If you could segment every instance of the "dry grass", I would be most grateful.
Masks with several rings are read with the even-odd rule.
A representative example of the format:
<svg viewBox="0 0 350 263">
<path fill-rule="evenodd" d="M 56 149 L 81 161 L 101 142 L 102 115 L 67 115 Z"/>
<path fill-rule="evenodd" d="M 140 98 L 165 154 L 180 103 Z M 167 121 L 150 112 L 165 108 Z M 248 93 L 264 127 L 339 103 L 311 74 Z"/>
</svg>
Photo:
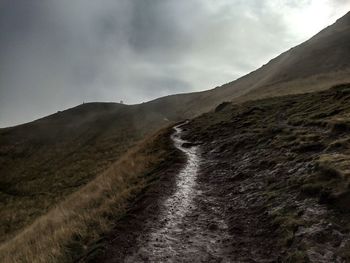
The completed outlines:
<svg viewBox="0 0 350 263">
<path fill-rule="evenodd" d="M 153 113 L 151 109 L 140 112 L 132 106 L 120 105 L 113 103 L 88 103 L 27 124 L 5 129 L 0 129 L 0 243 L 13 237 L 35 221 L 38 217 L 44 215 L 67 196 L 77 191 L 95 178 L 107 169 L 133 146 L 149 135 L 163 127 L 169 125 L 169 121 L 165 121 L 161 113 Z"/>
<path fill-rule="evenodd" d="M 329 87 L 343 83 L 346 83 L 350 81 L 349 73 L 350 69 L 347 69 L 342 71 L 329 73 L 325 73 L 311 76 L 306 78 L 296 79 L 295 80 L 277 83 L 271 85 L 258 87 L 255 89 L 234 100 L 240 102 L 251 100 L 258 100 L 264 98 L 276 97 L 297 94 L 301 94 L 305 93 L 316 92 L 329 89 Z"/>
<path fill-rule="evenodd" d="M 284 262 L 309 262 L 307 251 L 312 251 L 316 245 L 324 248 L 332 243 L 336 247 L 343 242 L 343 234 L 349 233 L 350 211 L 350 138 L 349 134 L 350 120 L 350 84 L 344 84 L 322 92 L 299 95 L 292 95 L 245 102 L 239 105 L 226 105 L 223 109 L 205 114 L 191 121 L 187 139 L 192 141 L 217 142 L 213 148 L 217 153 L 222 152 L 223 169 L 238 170 L 238 174 L 233 177 L 231 182 L 238 179 L 249 183 L 249 189 L 245 189 L 242 194 L 246 193 L 253 197 L 254 186 L 265 190 L 265 195 L 259 194 L 260 201 L 266 199 L 267 214 L 273 218 L 270 238 L 277 234 L 276 244 L 280 244 L 281 250 L 285 254 L 280 258 Z M 335 251 L 335 255 L 341 252 L 345 262 L 350 262 L 350 246 L 342 245 L 339 252 Z M 318 233 L 320 225 L 326 226 L 328 219 L 332 223 Z M 338 238 L 331 234 L 334 228 L 341 233 Z M 260 185 L 258 177 L 259 173 L 264 182 Z M 322 206 L 314 205 L 316 200 L 320 202 Z M 254 199 L 254 208 L 259 201 Z M 305 239 L 302 232 L 307 233 Z M 244 160 L 241 165 L 239 160 Z M 327 236 L 328 240 L 321 236 Z M 265 219 L 269 218 L 264 214 Z"/>
<path fill-rule="evenodd" d="M 169 152 L 169 129 L 165 129 L 135 147 L 115 163 L 105 172 L 76 192 L 72 194 L 45 215 L 40 217 L 13 238 L 1 244 L 0 249 L 0 262 L 57 262 L 72 261 L 75 254 L 83 252 L 88 241 L 94 240 L 111 227 L 112 222 L 124 214 L 128 201 L 134 197 L 145 187 L 152 176 L 147 175 L 165 159 L 165 152 Z"/>
</svg>

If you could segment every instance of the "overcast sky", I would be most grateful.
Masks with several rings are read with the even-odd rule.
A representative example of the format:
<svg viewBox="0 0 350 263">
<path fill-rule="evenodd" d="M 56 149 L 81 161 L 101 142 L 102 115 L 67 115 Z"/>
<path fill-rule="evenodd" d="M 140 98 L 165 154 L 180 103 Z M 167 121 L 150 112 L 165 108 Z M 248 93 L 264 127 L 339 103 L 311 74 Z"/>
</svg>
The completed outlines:
<svg viewBox="0 0 350 263">
<path fill-rule="evenodd" d="M 123 101 L 128 104 L 137 103 L 173 93 L 197 91 L 213 88 L 235 79 L 257 68 L 282 52 L 304 41 L 346 13 L 350 8 L 350 0 L 135 0 L 0 0 L 0 128 L 26 122 L 84 102 L 97 101 Z"/>
</svg>

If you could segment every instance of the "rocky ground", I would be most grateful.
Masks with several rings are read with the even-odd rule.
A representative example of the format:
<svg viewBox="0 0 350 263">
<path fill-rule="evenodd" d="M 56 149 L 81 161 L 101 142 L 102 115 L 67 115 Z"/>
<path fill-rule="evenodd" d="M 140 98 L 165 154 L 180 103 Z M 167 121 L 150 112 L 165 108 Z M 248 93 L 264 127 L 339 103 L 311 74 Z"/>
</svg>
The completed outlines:
<svg viewBox="0 0 350 263">
<path fill-rule="evenodd" d="M 324 92 L 268 99 L 237 105 L 226 103 L 219 105 L 215 111 L 201 116 L 183 125 L 181 136 L 188 142 L 181 146 L 184 158 L 174 158 L 174 164 L 159 171 L 160 179 L 141 196 L 124 218 L 116 223 L 115 230 L 103 240 L 104 254 L 89 260 L 97 262 L 301 262 L 346 262 L 350 260 L 349 180 L 350 148 L 350 85 L 342 85 Z M 199 156 L 198 167 L 189 195 L 190 201 L 180 216 L 176 216 L 179 202 L 168 205 L 179 189 L 180 176 L 188 164 L 188 151 L 193 151 Z"/>
</svg>

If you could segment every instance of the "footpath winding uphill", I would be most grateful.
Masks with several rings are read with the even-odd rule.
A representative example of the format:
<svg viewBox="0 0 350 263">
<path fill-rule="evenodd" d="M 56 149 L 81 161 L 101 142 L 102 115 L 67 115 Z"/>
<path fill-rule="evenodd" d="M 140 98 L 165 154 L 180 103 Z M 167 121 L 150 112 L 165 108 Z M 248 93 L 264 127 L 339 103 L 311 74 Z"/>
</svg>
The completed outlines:
<svg viewBox="0 0 350 263">
<path fill-rule="evenodd" d="M 197 260 L 198 261 L 221 261 L 228 258 L 228 252 L 227 241 L 230 240 L 227 230 L 227 226 L 223 217 L 223 203 L 214 196 L 209 194 L 211 186 L 199 182 L 198 177 L 201 167 L 201 152 L 199 146 L 192 146 L 187 142 L 181 139 L 181 125 L 175 127 L 175 132 L 172 137 L 175 147 L 185 154 L 187 158 L 185 165 L 176 176 L 176 181 L 175 192 L 170 196 L 166 198 L 161 206 L 160 215 L 159 219 L 155 221 L 150 220 L 146 223 L 149 233 L 145 238 L 142 236 L 138 238 L 135 250 L 131 255 L 127 255 L 125 261 L 128 262 L 142 262 L 146 261 L 157 262 L 180 262 Z"/>
<path fill-rule="evenodd" d="M 241 105 L 223 104 L 215 112 L 211 112 L 176 127 L 172 137 L 176 150 L 170 163 L 156 171 L 160 178 L 140 196 L 123 218 L 119 219 L 114 230 L 104 241 L 105 253 L 94 262 L 350 262 L 349 198 L 350 194 L 348 165 L 350 161 L 349 113 L 350 85 L 343 85 L 324 92 L 268 99 Z"/>
<path fill-rule="evenodd" d="M 115 231 L 110 237 L 103 259 L 100 258 L 94 262 L 235 262 L 272 262 L 277 260 L 277 248 L 273 232 L 265 214 L 262 203 L 253 204 L 250 199 L 254 191 L 257 196 L 261 195 L 261 184 L 248 187 L 241 183 L 235 176 L 238 172 L 227 168 L 228 159 L 221 156 L 217 149 L 218 144 L 210 141 L 191 143 L 195 140 L 184 141 L 181 137 L 194 135 L 190 130 L 192 124 L 187 122 L 174 128 L 172 138 L 174 145 L 185 158 L 181 159 L 172 166 L 160 171 L 162 179 L 139 200 L 125 218 L 119 222 Z M 249 160 L 244 160 L 248 166 Z"/>
<path fill-rule="evenodd" d="M 203 157 L 202 151 L 198 145 L 194 145 L 182 139 L 183 128 L 188 122 L 175 126 L 172 138 L 174 145 L 186 158 L 181 166 L 172 171 L 174 178 L 173 182 L 162 182 L 169 185 L 159 187 L 156 193 L 144 199 L 158 199 L 158 206 L 154 211 L 151 207 L 155 204 L 151 204 L 141 211 L 137 209 L 134 219 L 138 224 L 142 224 L 141 228 L 129 226 L 120 229 L 123 233 L 111 242 L 104 262 L 226 262 L 230 262 L 230 242 L 231 238 L 224 215 L 225 201 L 214 188 L 217 187 L 201 179 L 203 168 L 208 162 Z M 145 218 L 145 215 L 149 216 L 143 223 L 141 218 Z M 151 213 L 156 211 L 157 215 Z"/>
</svg>

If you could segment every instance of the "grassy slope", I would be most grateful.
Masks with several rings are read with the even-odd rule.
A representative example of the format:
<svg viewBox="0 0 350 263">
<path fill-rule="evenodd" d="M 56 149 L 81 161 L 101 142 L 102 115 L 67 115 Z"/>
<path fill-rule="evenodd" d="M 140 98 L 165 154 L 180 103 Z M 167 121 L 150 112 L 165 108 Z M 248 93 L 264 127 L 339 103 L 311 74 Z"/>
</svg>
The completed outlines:
<svg viewBox="0 0 350 263">
<path fill-rule="evenodd" d="M 140 113 L 137 108 L 116 104 L 93 104 L 82 105 L 24 125 L 0 130 L 0 242 L 15 232 L 31 222 L 38 216 L 44 213 L 65 196 L 75 191 L 90 181 L 107 168 L 133 145 L 147 134 L 169 123 L 165 121 L 163 116 L 154 112 Z"/>
<path fill-rule="evenodd" d="M 227 160 L 231 170 L 238 170 L 238 177 L 232 181 L 240 181 L 243 189 L 246 181 L 253 182 L 247 189 L 252 188 L 250 194 L 256 194 L 263 197 L 264 208 L 275 224 L 280 240 L 282 257 L 289 262 L 306 262 L 320 253 L 325 255 L 328 250 L 335 251 L 336 255 L 346 261 L 350 260 L 350 243 L 344 238 L 350 234 L 350 173 L 349 169 L 350 161 L 350 84 L 336 87 L 323 92 L 300 95 L 293 95 L 248 102 L 240 105 L 224 104 L 217 108 L 217 112 L 207 113 L 193 120 L 190 125 L 189 140 L 209 143 L 215 140 L 214 150 L 221 153 L 222 161 Z M 325 213 L 322 205 L 329 208 Z M 253 184 L 262 185 L 254 189 Z"/>
<path fill-rule="evenodd" d="M 289 96 L 248 102 L 241 105 L 226 104 L 219 107 L 217 112 L 204 114 L 192 122 L 193 131 L 190 140 L 220 140 L 221 136 L 229 136 L 233 152 L 238 151 L 239 155 L 243 156 L 240 151 L 258 148 L 270 153 L 267 159 L 260 164 L 266 167 L 274 167 L 281 162 L 285 167 L 299 165 L 310 165 L 314 168 L 308 172 L 294 177 L 289 175 L 280 182 L 273 178 L 266 178 L 268 186 L 263 194 L 267 196 L 272 207 L 281 204 L 284 195 L 298 189 L 299 197 L 308 196 L 319 199 L 339 213 L 338 218 L 347 218 L 349 190 L 349 182 L 347 166 L 350 162 L 350 139 L 347 133 L 350 129 L 350 107 L 348 103 L 350 96 L 350 84 L 323 92 Z M 28 226 L 14 238 L 2 244 L 0 248 L 0 255 L 11 263 L 16 259 L 26 258 L 30 262 L 47 262 L 73 258 L 75 253 L 83 253 L 86 244 L 110 228 L 112 222 L 124 213 L 128 200 L 132 200 L 140 192 L 153 180 L 151 171 L 160 166 L 162 162 L 171 163 L 173 151 L 170 147 L 168 130 L 139 146 L 120 160 L 106 172 L 78 191 L 68 196 L 67 199 Z M 293 244 L 295 229 L 311 222 L 300 220 L 301 213 L 287 207 L 274 215 L 277 224 L 281 226 L 281 243 L 286 246 Z M 305 243 L 302 247 L 294 247 L 289 257 L 304 257 Z M 338 252 L 346 256 L 346 250 Z M 348 229 L 345 224 L 342 229 Z"/>
<path fill-rule="evenodd" d="M 350 50 L 349 46 L 350 38 L 350 12 L 332 25 L 326 28 L 316 35 L 307 41 L 283 53 L 258 69 L 234 81 L 201 95 L 198 99 L 201 105 L 210 105 L 214 100 L 216 105 L 224 100 L 234 100 L 240 102 L 255 99 L 292 94 L 296 94 L 327 89 L 333 85 L 348 82 L 350 81 L 350 62 L 349 58 Z"/>
<path fill-rule="evenodd" d="M 171 129 L 166 128 L 142 142 L 130 150 L 106 171 L 76 192 L 65 197 L 63 201 L 53 208 L 45 215 L 38 218 L 15 237 L 4 243 L 0 246 L 0 262 L 54 262 L 73 261 L 83 254 L 89 242 L 96 240 L 103 232 L 109 230 L 117 219 L 123 216 L 128 203 L 132 200 L 153 182 L 159 178 L 160 174 L 155 172 L 167 166 L 167 162 L 179 154 L 172 145 L 170 138 Z"/>
<path fill-rule="evenodd" d="M 307 42 L 283 54 L 259 69 L 238 80 L 215 89 L 204 92 L 170 96 L 135 106 L 129 106 L 114 104 L 85 104 L 31 123 L 11 128 L 0 129 L 0 242 L 6 239 L 31 222 L 38 216 L 46 212 L 63 197 L 77 190 L 106 169 L 128 149 L 147 134 L 165 125 L 170 121 L 174 121 L 195 116 L 208 110 L 225 100 L 235 99 L 241 101 L 269 96 L 283 95 L 293 93 L 300 93 L 322 89 L 332 84 L 349 80 L 349 45 L 350 13 L 333 25 L 326 29 Z"/>
<path fill-rule="evenodd" d="M 350 212 L 350 207 L 347 201 L 350 196 L 350 171 L 347 167 L 350 163 L 350 138 L 349 134 L 350 128 L 350 84 L 343 84 L 322 92 L 299 95 L 292 95 L 247 102 L 239 105 L 224 103 L 218 107 L 218 111 L 205 114 L 193 120 L 193 129 L 200 131 L 192 135 L 191 140 L 204 140 L 206 136 L 215 140 L 215 132 L 226 125 L 234 125 L 235 133 L 241 132 L 243 137 L 252 137 L 246 142 L 254 142 L 258 148 L 259 143 L 265 143 L 267 138 L 272 146 L 288 149 L 292 152 L 291 158 L 310 160 L 314 162 L 317 172 L 303 179 L 303 188 L 307 193 L 318 195 L 323 201 L 327 201 L 344 212 Z M 235 142 L 239 144 L 240 140 Z"/>
</svg>

